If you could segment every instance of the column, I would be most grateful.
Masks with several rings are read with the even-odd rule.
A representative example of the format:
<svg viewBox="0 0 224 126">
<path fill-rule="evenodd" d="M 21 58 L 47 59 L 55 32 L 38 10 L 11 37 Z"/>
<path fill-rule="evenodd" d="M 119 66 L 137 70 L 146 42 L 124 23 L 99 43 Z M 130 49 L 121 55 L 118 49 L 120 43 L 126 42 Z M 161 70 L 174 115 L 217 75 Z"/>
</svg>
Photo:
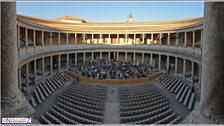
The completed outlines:
<svg viewBox="0 0 224 126">
<path fill-rule="evenodd" d="M 169 67 L 170 59 L 169 55 L 167 55 L 167 66 L 166 67 L 168 72 Z"/>
<path fill-rule="evenodd" d="M 83 63 L 85 63 L 86 57 L 85 59 L 86 55 L 85 54 L 87 53 L 83 52 Z"/>
<path fill-rule="evenodd" d="M 109 39 L 111 45 L 111 38 L 109 33 Z"/>
<path fill-rule="evenodd" d="M 145 44 L 145 34 L 143 32 L 143 44 Z"/>
<path fill-rule="evenodd" d="M 134 44 L 136 44 L 136 34 L 134 32 Z"/>
<path fill-rule="evenodd" d="M 53 56 L 50 56 L 50 73 L 53 74 Z"/>
<path fill-rule="evenodd" d="M 125 46 L 128 42 L 127 39 L 128 37 L 126 32 L 125 37 Z"/>
<path fill-rule="evenodd" d="M 136 60 L 136 54 L 137 53 L 133 52 L 133 57 L 134 63 Z"/>
<path fill-rule="evenodd" d="M 202 50 L 203 44 L 203 30 L 201 28 L 201 38 L 200 47 Z"/>
<path fill-rule="evenodd" d="M 36 60 L 34 60 L 34 83 L 36 84 L 37 77 L 36 74 Z"/>
<path fill-rule="evenodd" d="M 186 76 L 186 59 L 183 59 L 183 79 L 185 80 L 186 79 L 185 74 Z"/>
<path fill-rule="evenodd" d="M 127 61 L 127 52 L 125 52 L 125 61 Z"/>
<path fill-rule="evenodd" d="M 151 41 L 153 41 L 153 32 L 151 35 Z M 150 42 L 150 44 L 151 44 L 151 43 Z"/>
<path fill-rule="evenodd" d="M 142 53 L 142 62 L 144 65 L 144 53 Z"/>
<path fill-rule="evenodd" d="M 168 33 L 168 47 L 170 44 L 170 33 Z"/>
<path fill-rule="evenodd" d="M 92 37 L 91 40 L 93 44 L 94 35 L 92 32 Z"/>
<path fill-rule="evenodd" d="M 18 24 L 17 37 L 17 48 L 20 49 L 20 26 Z"/>
<path fill-rule="evenodd" d="M 110 61 L 110 59 L 111 55 L 110 57 L 110 52 L 108 50 L 108 61 Z"/>
<path fill-rule="evenodd" d="M 60 32 L 58 32 L 58 45 L 60 45 Z"/>
<path fill-rule="evenodd" d="M 44 79 L 45 75 L 45 61 L 43 57 L 42 59 L 42 76 Z"/>
<path fill-rule="evenodd" d="M 21 91 L 22 90 L 21 81 L 21 68 L 22 67 L 18 68 L 18 87 Z"/>
<path fill-rule="evenodd" d="M 75 66 L 77 66 L 77 53 L 75 53 Z"/>
<path fill-rule="evenodd" d="M 119 34 L 117 34 L 117 44 L 119 44 Z"/>
<path fill-rule="evenodd" d="M 67 54 L 67 71 L 69 68 L 69 54 Z"/>
<path fill-rule="evenodd" d="M 162 45 L 162 35 L 161 37 L 162 34 L 160 32 L 159 44 Z"/>
<path fill-rule="evenodd" d="M 58 58 L 58 71 L 61 72 L 61 55 L 59 53 Z"/>
<path fill-rule="evenodd" d="M 92 62 L 94 59 L 94 52 L 92 52 Z"/>
<path fill-rule="evenodd" d="M 161 70 L 161 55 L 159 53 L 159 65 L 158 66 L 160 72 Z"/>
<path fill-rule="evenodd" d="M 192 33 L 193 31 L 193 38 L 192 36 L 193 41 L 192 39 L 193 43 L 193 49 L 195 46 L 195 31 L 193 29 Z"/>
<path fill-rule="evenodd" d="M 192 60 L 191 71 L 191 81 L 193 84 L 194 80 L 194 62 Z"/>
<path fill-rule="evenodd" d="M 102 59 L 102 52 L 100 52 L 100 59 Z"/>
<path fill-rule="evenodd" d="M 25 28 L 25 43 L 27 49 L 28 47 L 28 30 L 29 29 Z"/>
<path fill-rule="evenodd" d="M 20 116 L 21 118 L 21 115 L 25 117 L 32 114 L 35 110 L 30 107 L 29 108 L 29 104 L 25 98 L 21 93 L 18 87 L 18 71 L 17 73 L 18 67 L 17 60 L 18 56 L 17 45 L 17 35 L 16 30 L 17 32 L 16 26 L 17 20 L 16 7 L 16 3 L 14 2 L 1 2 L 1 53 L 1 70 L 0 72 L 4 74 L 4 76 L 1 76 L 1 116 L 4 117 L 16 117 Z"/>
<path fill-rule="evenodd" d="M 119 61 L 119 52 L 117 52 L 117 61 Z"/>
<path fill-rule="evenodd" d="M 75 44 L 77 44 L 77 33 L 75 33 Z"/>
<path fill-rule="evenodd" d="M 66 43 L 68 46 L 69 42 L 69 33 L 66 33 Z"/>
<path fill-rule="evenodd" d="M 200 91 L 199 95 L 201 92 L 201 87 L 202 83 L 201 85 L 202 75 L 202 66 L 203 65 L 199 64 L 199 89 L 200 89 L 199 93 Z"/>
<path fill-rule="evenodd" d="M 178 43 L 179 39 L 179 33 L 177 31 L 176 36 L 176 46 L 178 46 L 179 42 Z"/>
<path fill-rule="evenodd" d="M 26 87 L 28 90 L 29 86 L 29 63 L 27 63 L 26 66 Z"/>
<path fill-rule="evenodd" d="M 150 53 L 150 65 L 152 66 L 153 55 L 154 54 Z"/>
<path fill-rule="evenodd" d="M 175 76 L 177 76 L 178 72 L 177 74 L 178 62 L 178 57 L 175 57 Z"/>
<path fill-rule="evenodd" d="M 187 32 L 185 32 L 184 41 L 184 47 L 187 47 Z"/>
<path fill-rule="evenodd" d="M 83 39 L 82 37 L 82 42 L 85 43 L 85 33 L 83 33 L 82 35 Z"/>
<path fill-rule="evenodd" d="M 53 38 L 52 34 L 54 33 L 50 32 L 49 34 L 50 40 L 50 46 L 52 46 L 52 36 Z"/>
<path fill-rule="evenodd" d="M 41 31 L 41 38 L 42 46 L 44 46 L 44 31 Z"/>
<path fill-rule="evenodd" d="M 33 32 L 33 36 L 34 48 L 36 45 L 36 32 L 34 28 Z"/>
</svg>

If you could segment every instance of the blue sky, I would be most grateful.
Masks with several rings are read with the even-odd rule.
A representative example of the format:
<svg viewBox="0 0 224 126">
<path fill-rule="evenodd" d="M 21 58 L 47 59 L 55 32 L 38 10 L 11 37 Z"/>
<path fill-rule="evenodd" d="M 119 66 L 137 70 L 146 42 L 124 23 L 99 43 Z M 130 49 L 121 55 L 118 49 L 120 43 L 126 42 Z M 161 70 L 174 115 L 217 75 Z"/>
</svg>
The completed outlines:
<svg viewBox="0 0 224 126">
<path fill-rule="evenodd" d="M 66 15 L 70 15 L 78 17 L 90 22 L 103 22 L 107 21 L 118 22 L 123 22 L 127 21 L 127 18 L 130 13 L 133 15 L 135 21 L 148 21 L 169 20 L 182 19 L 186 18 L 199 17 L 203 16 L 204 5 L 203 1 L 199 2 L 149 2 L 151 1 L 145 2 L 136 2 L 138 1 L 132 2 L 55 2 L 17 2 L 17 13 L 20 14 L 32 16 L 36 17 L 51 18 L 57 18 Z"/>
</svg>

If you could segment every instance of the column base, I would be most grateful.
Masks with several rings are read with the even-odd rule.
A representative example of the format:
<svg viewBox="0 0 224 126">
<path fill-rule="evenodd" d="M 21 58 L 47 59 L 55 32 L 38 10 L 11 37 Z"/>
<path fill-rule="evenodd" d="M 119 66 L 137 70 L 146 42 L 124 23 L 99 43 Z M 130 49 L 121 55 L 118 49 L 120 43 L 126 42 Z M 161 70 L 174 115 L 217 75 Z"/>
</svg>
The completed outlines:
<svg viewBox="0 0 224 126">
<path fill-rule="evenodd" d="M 7 100 L 1 100 L 1 107 L 2 117 L 27 117 L 32 116 L 32 115 L 35 111 L 35 109 L 33 108 L 22 94 L 20 91 L 16 98 Z"/>
</svg>

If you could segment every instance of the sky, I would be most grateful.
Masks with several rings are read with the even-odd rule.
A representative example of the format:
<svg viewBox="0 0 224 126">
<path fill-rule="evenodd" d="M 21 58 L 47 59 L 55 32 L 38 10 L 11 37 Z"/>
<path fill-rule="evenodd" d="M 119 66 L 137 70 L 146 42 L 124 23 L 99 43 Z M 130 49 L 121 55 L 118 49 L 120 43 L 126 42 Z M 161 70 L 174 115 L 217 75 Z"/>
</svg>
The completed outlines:
<svg viewBox="0 0 224 126">
<path fill-rule="evenodd" d="M 87 2 L 57 2 L 50 1 L 46 2 L 25 2 L 19 1 L 21 2 L 17 2 L 17 13 L 19 14 L 37 17 L 48 18 L 52 19 L 67 15 L 78 17 L 90 22 L 126 22 L 130 13 L 134 17 L 134 21 L 151 21 L 168 20 L 172 20 L 188 18 L 201 17 L 203 16 L 204 5 L 204 1 L 184 2 L 185 1 L 179 2 L 154 2 L 150 1 L 146 2 L 116 2 Z"/>
</svg>

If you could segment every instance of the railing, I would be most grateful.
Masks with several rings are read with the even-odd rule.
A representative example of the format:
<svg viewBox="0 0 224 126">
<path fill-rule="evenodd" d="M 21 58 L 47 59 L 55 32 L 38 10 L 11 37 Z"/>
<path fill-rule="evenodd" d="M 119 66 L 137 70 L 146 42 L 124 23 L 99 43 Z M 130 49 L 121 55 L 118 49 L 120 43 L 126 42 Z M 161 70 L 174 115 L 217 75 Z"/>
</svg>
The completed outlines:
<svg viewBox="0 0 224 126">
<path fill-rule="evenodd" d="M 20 48 L 19 52 L 18 63 L 30 57 L 30 56 L 34 56 L 40 54 L 46 53 L 59 52 L 63 53 L 64 52 L 68 53 L 81 52 L 86 52 L 105 51 L 111 51 L 111 49 L 115 50 L 116 51 L 123 52 L 127 51 L 128 52 L 138 52 L 151 53 L 149 52 L 155 53 L 159 53 L 164 55 L 168 55 L 167 53 L 175 55 L 182 55 L 196 59 L 200 62 L 201 62 L 201 57 L 202 53 L 201 48 L 180 47 L 176 46 L 156 45 L 108 45 L 102 44 L 104 45 L 96 44 L 98 45 L 92 44 L 82 44 L 76 45 L 73 44 L 69 45 L 60 45 L 44 46 L 40 46 L 24 48 Z"/>
</svg>

